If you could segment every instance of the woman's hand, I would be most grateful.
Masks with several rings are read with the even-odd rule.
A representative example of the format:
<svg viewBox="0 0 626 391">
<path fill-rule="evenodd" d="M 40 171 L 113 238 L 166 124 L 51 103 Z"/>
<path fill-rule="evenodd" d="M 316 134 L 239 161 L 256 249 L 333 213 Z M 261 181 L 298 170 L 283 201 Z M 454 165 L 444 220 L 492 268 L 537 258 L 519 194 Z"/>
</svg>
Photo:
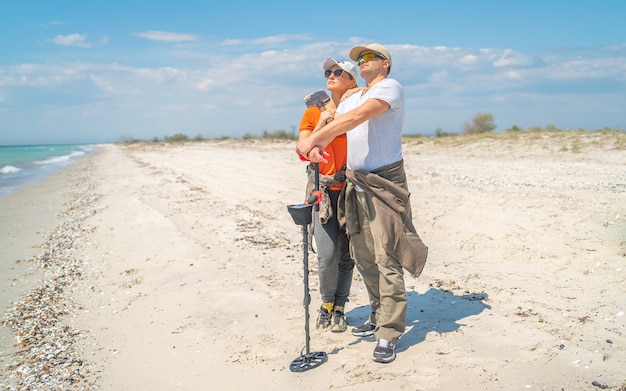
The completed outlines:
<svg viewBox="0 0 626 391">
<path fill-rule="evenodd" d="M 318 123 L 318 127 L 320 127 L 330 122 L 334 119 L 334 111 L 326 110 L 322 111 L 320 115 L 320 119 Z"/>
</svg>

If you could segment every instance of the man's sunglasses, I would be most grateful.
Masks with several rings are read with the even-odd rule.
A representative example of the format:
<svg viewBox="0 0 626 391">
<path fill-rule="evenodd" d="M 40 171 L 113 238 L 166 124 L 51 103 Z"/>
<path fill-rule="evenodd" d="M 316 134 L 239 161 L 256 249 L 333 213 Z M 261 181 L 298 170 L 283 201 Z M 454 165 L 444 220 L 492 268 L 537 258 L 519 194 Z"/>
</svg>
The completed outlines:
<svg viewBox="0 0 626 391">
<path fill-rule="evenodd" d="M 340 76 L 343 74 L 344 70 L 340 69 L 332 71 L 331 70 L 327 70 L 324 72 L 325 78 L 329 78 L 332 73 L 336 78 L 342 77 Z"/>
<path fill-rule="evenodd" d="M 357 62 L 358 65 L 360 65 L 362 61 L 370 61 L 374 60 L 378 58 L 384 60 L 388 59 L 387 58 L 381 55 L 374 53 L 366 53 L 368 54 L 364 54 L 358 57 Z"/>
</svg>

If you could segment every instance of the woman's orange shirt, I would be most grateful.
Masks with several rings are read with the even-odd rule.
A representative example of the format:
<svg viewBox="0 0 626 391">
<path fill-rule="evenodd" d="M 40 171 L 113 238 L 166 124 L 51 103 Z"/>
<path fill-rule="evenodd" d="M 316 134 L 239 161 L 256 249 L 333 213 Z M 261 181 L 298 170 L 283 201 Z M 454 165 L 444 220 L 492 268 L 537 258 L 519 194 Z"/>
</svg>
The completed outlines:
<svg viewBox="0 0 626 391">
<path fill-rule="evenodd" d="M 347 138 L 345 133 L 336 137 L 325 149 L 329 155 L 325 157 L 328 163 L 319 162 L 320 175 L 332 175 L 341 170 L 346 165 L 347 155 Z M 321 113 L 320 109 L 317 107 L 308 107 L 303 115 L 300 125 L 300 131 L 306 130 L 313 131 L 318 123 Z M 329 187 L 330 190 L 341 190 L 343 184 Z"/>
</svg>

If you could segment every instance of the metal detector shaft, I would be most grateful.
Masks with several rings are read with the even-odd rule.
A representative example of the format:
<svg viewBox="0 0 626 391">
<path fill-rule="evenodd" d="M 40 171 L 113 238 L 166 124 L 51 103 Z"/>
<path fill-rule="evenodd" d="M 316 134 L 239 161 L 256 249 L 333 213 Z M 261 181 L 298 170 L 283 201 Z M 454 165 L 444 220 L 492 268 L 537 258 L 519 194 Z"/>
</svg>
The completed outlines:
<svg viewBox="0 0 626 391">
<path fill-rule="evenodd" d="M 320 177 L 319 168 L 319 163 L 315 163 L 314 166 L 314 171 L 315 169 L 314 176 L 314 190 L 315 194 L 319 194 L 318 192 L 320 187 L 320 183 L 319 175 Z M 321 200 L 316 200 L 315 204 L 315 208 L 314 206 L 316 212 L 319 212 L 319 204 Z"/>
<path fill-rule="evenodd" d="M 303 304 L 305 311 L 305 332 L 306 336 L 305 347 L 305 352 L 291 362 L 290 367 L 291 372 L 303 372 L 317 367 L 327 361 L 327 354 L 324 352 L 310 352 L 310 343 L 309 324 L 310 320 L 309 307 L 311 300 L 309 289 L 309 276 L 308 253 L 309 244 L 308 241 L 308 225 L 312 220 L 312 207 L 315 206 L 317 212 L 321 196 L 319 192 L 319 168 L 317 162 L 315 165 L 315 190 L 305 204 L 292 205 L 288 206 L 288 210 L 292 217 L 295 223 L 302 226 L 303 267 L 304 297 Z"/>
<path fill-rule="evenodd" d="M 303 304 L 305 311 L 305 333 L 306 337 L 305 348 L 306 355 L 310 354 L 310 342 L 309 323 L 310 321 L 309 306 L 311 302 L 311 295 L 310 297 L 308 282 L 309 278 L 308 255 L 308 232 L 307 225 L 302 226 L 303 238 L 302 244 L 303 250 L 303 261 L 304 271 L 303 269 L 304 295 Z"/>
<path fill-rule="evenodd" d="M 308 284 L 309 278 L 308 251 L 308 230 L 307 225 L 302 226 L 303 238 L 303 246 L 304 282 L 304 299 L 303 303 L 305 310 L 305 322 L 306 344 L 306 355 L 310 354 L 310 347 L 309 324 L 310 319 L 309 308 L 311 301 L 309 286 Z M 313 204 L 316 212 L 319 212 L 319 202 L 318 198 L 319 182 L 319 163 L 314 163 L 314 190 L 313 194 L 308 201 Z"/>
</svg>

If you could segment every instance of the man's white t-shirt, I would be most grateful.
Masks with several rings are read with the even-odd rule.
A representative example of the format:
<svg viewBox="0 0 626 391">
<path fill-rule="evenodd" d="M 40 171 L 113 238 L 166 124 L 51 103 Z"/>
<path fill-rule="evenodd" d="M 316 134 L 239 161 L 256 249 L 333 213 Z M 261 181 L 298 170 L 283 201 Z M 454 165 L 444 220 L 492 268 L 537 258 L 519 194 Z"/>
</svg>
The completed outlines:
<svg viewBox="0 0 626 391">
<path fill-rule="evenodd" d="M 402 159 L 402 135 L 405 113 L 403 88 L 396 80 L 387 78 L 376 84 L 363 94 L 358 92 L 350 96 L 338 106 L 337 112 L 343 114 L 356 108 L 369 99 L 377 99 L 387 102 L 391 108 L 379 115 L 368 120 L 347 132 L 347 168 L 352 170 L 362 169 L 370 172 L 379 168 L 396 162 Z"/>
</svg>

